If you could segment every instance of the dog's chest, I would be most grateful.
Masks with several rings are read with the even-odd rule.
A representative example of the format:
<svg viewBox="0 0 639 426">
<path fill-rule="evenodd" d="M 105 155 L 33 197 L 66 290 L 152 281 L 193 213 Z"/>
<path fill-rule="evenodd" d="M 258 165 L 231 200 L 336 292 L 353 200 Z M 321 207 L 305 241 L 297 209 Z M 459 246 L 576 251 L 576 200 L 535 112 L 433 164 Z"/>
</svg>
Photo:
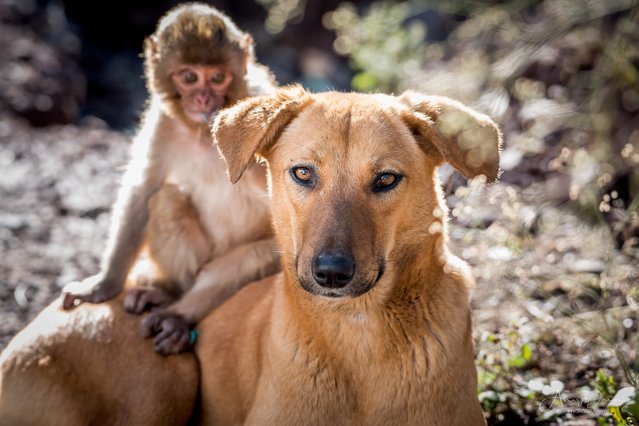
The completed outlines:
<svg viewBox="0 0 639 426">
<path fill-rule="evenodd" d="M 263 381 L 257 394 L 257 400 L 250 418 L 256 419 L 255 424 L 260 424 L 260 420 L 267 416 L 269 424 L 342 425 L 362 424 L 371 425 L 403 424 L 429 424 L 428 402 L 424 399 L 429 393 L 427 388 L 429 376 L 427 354 L 420 348 L 403 353 L 377 352 L 372 344 L 368 349 L 361 348 L 360 355 L 346 359 L 326 361 L 326 353 L 306 353 L 298 347 L 295 355 L 269 366 L 268 379 Z M 344 345 L 343 350 L 348 350 L 349 345 Z"/>
</svg>

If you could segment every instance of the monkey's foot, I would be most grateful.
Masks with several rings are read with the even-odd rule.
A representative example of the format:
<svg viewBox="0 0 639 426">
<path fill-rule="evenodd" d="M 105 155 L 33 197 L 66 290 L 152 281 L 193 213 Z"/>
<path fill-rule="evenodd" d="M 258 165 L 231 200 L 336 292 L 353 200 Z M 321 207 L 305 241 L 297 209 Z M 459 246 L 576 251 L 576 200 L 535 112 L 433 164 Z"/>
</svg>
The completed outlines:
<svg viewBox="0 0 639 426">
<path fill-rule="evenodd" d="M 138 315 L 153 308 L 167 305 L 175 299 L 165 290 L 159 287 L 149 287 L 145 288 L 133 288 L 128 290 L 123 303 L 125 310 L 130 313 Z"/>
<path fill-rule="evenodd" d="M 152 313 L 142 320 L 140 324 L 140 333 L 145 339 L 154 336 L 154 345 L 155 351 L 163 355 L 170 355 L 180 353 L 189 349 L 193 343 L 191 330 L 188 321 L 180 315 L 165 311 L 161 311 Z"/>
<path fill-rule="evenodd" d="M 100 274 L 96 274 L 80 282 L 72 282 L 66 285 L 62 290 L 62 309 L 68 310 L 83 302 L 96 303 L 100 303 L 111 299 L 117 296 L 121 290 L 121 285 L 115 282 L 109 281 Z"/>
</svg>

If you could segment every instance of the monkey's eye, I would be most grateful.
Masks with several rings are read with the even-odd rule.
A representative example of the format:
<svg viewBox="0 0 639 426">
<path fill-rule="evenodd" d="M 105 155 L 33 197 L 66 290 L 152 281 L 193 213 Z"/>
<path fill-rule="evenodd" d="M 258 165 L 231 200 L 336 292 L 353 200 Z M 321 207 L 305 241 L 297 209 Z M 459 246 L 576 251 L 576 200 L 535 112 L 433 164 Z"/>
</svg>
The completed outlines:
<svg viewBox="0 0 639 426">
<path fill-rule="evenodd" d="M 384 192 L 389 191 L 396 187 L 402 179 L 402 175 L 396 173 L 390 172 L 383 172 L 376 176 L 373 182 L 372 191 L 376 193 Z"/>
<path fill-rule="evenodd" d="M 316 175 L 312 168 L 305 166 L 295 166 L 290 169 L 289 172 L 294 182 L 301 186 L 310 187 L 315 187 Z"/>
<path fill-rule="evenodd" d="M 224 73 L 217 73 L 211 77 L 210 82 L 217 84 L 223 83 L 224 82 L 226 78 L 226 74 Z"/>
<path fill-rule="evenodd" d="M 186 70 L 188 71 L 184 71 L 181 75 L 182 81 L 187 84 L 191 84 L 195 83 L 198 79 L 198 77 L 196 73 Z"/>
</svg>

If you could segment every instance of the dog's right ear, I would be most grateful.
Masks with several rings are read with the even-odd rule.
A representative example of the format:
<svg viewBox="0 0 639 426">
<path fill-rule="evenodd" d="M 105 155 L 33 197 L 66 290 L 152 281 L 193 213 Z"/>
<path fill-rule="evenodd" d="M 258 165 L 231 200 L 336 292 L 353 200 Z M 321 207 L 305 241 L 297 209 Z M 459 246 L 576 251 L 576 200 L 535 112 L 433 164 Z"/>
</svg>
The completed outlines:
<svg viewBox="0 0 639 426">
<path fill-rule="evenodd" d="M 262 96 L 250 98 L 218 113 L 211 130 L 214 141 L 226 163 L 230 180 L 235 183 L 239 180 L 249 163 L 256 155 L 261 156 L 269 149 L 292 119 L 296 117 L 303 108 L 311 102 L 311 96 L 299 85 L 293 85 L 276 91 L 273 95 Z"/>
</svg>

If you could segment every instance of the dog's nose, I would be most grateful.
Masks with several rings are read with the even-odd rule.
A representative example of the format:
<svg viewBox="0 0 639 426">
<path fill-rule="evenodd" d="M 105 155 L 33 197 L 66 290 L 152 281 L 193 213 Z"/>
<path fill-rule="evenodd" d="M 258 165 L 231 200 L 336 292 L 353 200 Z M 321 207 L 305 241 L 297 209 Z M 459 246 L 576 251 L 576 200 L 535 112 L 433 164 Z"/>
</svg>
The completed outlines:
<svg viewBox="0 0 639 426">
<path fill-rule="evenodd" d="M 354 275 L 355 271 L 355 262 L 353 258 L 349 256 L 329 254 L 331 255 L 320 255 L 315 258 L 312 267 L 312 271 L 314 279 L 320 286 L 331 288 L 343 288 L 350 282 Z"/>
</svg>

